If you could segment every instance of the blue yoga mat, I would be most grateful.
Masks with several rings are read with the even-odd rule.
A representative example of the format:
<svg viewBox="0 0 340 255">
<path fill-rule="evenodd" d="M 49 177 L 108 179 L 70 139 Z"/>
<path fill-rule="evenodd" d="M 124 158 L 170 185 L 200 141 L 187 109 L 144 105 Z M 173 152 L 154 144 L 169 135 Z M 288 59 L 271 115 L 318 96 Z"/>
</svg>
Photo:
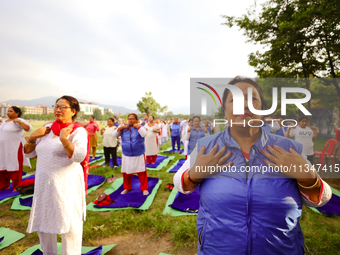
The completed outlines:
<svg viewBox="0 0 340 255">
<path fill-rule="evenodd" d="M 162 153 L 177 153 L 182 154 L 184 151 L 184 149 L 180 149 L 179 151 L 177 150 L 162 151 L 164 152 Z"/>
<path fill-rule="evenodd" d="M 186 160 L 187 159 L 179 159 L 179 160 L 175 167 L 174 167 L 168 172 L 171 173 L 176 173 L 182 166 Z"/>
<path fill-rule="evenodd" d="M 102 176 L 98 175 L 94 175 L 90 174 L 88 176 L 88 187 L 90 188 L 94 186 L 96 186 L 102 184 L 105 180 L 106 178 Z"/>
<path fill-rule="evenodd" d="M 158 155 L 156 160 L 155 163 L 156 164 L 146 164 L 146 167 L 151 168 L 157 168 L 159 165 L 161 163 L 166 159 L 169 157 L 165 156 Z M 117 157 L 117 162 L 118 166 L 121 166 L 122 162 L 122 158 L 121 157 Z M 110 160 L 110 166 L 113 167 L 112 157 Z M 106 163 L 101 164 L 104 166 L 105 164 Z"/>
<path fill-rule="evenodd" d="M 86 253 L 81 254 L 83 255 L 101 255 L 103 248 L 102 250 L 102 245 L 100 245 L 100 246 Z M 43 252 L 39 249 L 38 249 L 31 254 L 32 255 L 43 255 Z"/>
<path fill-rule="evenodd" d="M 147 162 L 146 166 L 149 168 L 157 168 L 159 165 L 160 164 L 166 159 L 169 157 L 165 156 L 158 155 L 156 159 L 155 164 L 150 164 L 152 163 L 148 164 Z"/>
<path fill-rule="evenodd" d="M 0 238 L 0 243 L 4 240 L 4 236 Z"/>
<path fill-rule="evenodd" d="M 89 174 L 88 177 L 88 188 L 90 188 L 94 186 L 96 186 L 104 182 L 106 178 L 99 175 L 95 175 Z M 25 206 L 32 207 L 33 196 L 26 198 L 19 198 L 19 201 L 21 205 Z"/>
<path fill-rule="evenodd" d="M 0 191 L 0 201 L 7 198 L 14 197 L 20 195 L 20 193 L 18 192 L 13 192 L 13 186 L 11 182 L 10 185 L 10 189 L 6 190 Z M 29 179 L 35 179 L 35 175 L 33 175 L 23 178 L 22 177 L 22 181 Z"/>
<path fill-rule="evenodd" d="M 117 156 L 117 163 L 118 167 L 121 166 L 122 162 L 122 158 Z M 111 157 L 110 160 L 110 166 L 113 167 L 113 161 Z M 103 166 L 106 164 L 104 163 L 101 165 Z"/>
<path fill-rule="evenodd" d="M 96 205 L 93 207 L 100 208 L 116 208 L 133 207 L 138 208 L 144 203 L 148 196 L 143 195 L 143 193 L 140 189 L 140 182 L 137 175 L 133 175 L 132 182 L 132 191 L 131 191 L 124 195 L 120 194 L 124 189 L 123 185 L 120 186 L 117 190 L 110 194 L 110 198 L 113 200 L 116 200 L 116 203 L 110 204 L 111 205 L 101 206 Z M 155 187 L 159 180 L 158 178 L 150 177 L 148 177 L 148 187 L 149 195 L 151 194 L 154 187 Z"/>
<path fill-rule="evenodd" d="M 178 192 L 176 196 L 176 197 L 171 205 L 169 205 L 171 208 L 186 212 L 197 213 L 199 208 L 199 205 L 200 195 L 198 187 L 195 191 L 189 194 L 185 194 Z"/>
<path fill-rule="evenodd" d="M 99 159 L 103 157 L 104 156 L 97 156 L 93 159 L 92 160 L 90 156 L 89 163 L 90 163 Z"/>
</svg>

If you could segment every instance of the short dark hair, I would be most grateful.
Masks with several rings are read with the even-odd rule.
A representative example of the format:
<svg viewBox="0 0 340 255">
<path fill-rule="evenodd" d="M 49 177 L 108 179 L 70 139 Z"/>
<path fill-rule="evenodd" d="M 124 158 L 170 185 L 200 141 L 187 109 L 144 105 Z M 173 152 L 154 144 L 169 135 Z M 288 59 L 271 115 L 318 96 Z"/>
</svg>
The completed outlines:
<svg viewBox="0 0 340 255">
<path fill-rule="evenodd" d="M 201 121 L 201 118 L 198 116 L 194 116 L 192 119 L 192 121 L 196 118 L 200 119 L 198 120 Z"/>
<path fill-rule="evenodd" d="M 133 113 L 129 113 L 131 114 L 128 114 L 128 118 L 130 115 L 133 115 L 137 121 L 138 119 L 138 118 L 137 114 Z"/>
<path fill-rule="evenodd" d="M 20 108 L 15 106 L 11 106 L 10 108 L 12 108 L 14 112 L 18 113 L 18 117 L 21 117 L 22 116 L 22 112 Z"/>
<path fill-rule="evenodd" d="M 301 116 L 298 118 L 298 122 L 302 121 L 303 119 L 307 119 L 308 122 L 308 117 L 306 116 Z"/>
<path fill-rule="evenodd" d="M 110 118 L 107 119 L 110 120 L 114 123 L 114 120 L 112 117 Z"/>
<path fill-rule="evenodd" d="M 71 108 L 71 110 L 75 110 L 76 112 L 74 116 L 72 116 L 72 120 L 74 121 L 76 119 L 77 115 L 77 114 L 80 110 L 80 106 L 78 100 L 75 98 L 71 96 L 70 96 L 65 95 L 61 97 L 56 100 L 56 103 L 60 100 L 62 99 L 67 100 Z"/>
<path fill-rule="evenodd" d="M 245 77 L 237 76 L 231 80 L 228 84 L 234 85 L 237 83 L 243 82 L 244 83 L 248 83 L 254 86 L 255 88 L 258 92 L 259 93 L 262 105 L 261 106 L 261 110 L 262 110 L 266 107 L 266 103 L 263 91 L 259 84 L 253 80 L 249 78 Z M 225 102 L 227 98 L 228 92 L 229 94 L 229 89 L 227 88 L 225 88 L 223 95 L 223 112 L 225 109 Z"/>
<path fill-rule="evenodd" d="M 153 115 L 148 116 L 153 118 L 153 121 L 155 119 Z"/>
<path fill-rule="evenodd" d="M 95 116 L 93 115 L 89 116 L 95 120 Z"/>
</svg>

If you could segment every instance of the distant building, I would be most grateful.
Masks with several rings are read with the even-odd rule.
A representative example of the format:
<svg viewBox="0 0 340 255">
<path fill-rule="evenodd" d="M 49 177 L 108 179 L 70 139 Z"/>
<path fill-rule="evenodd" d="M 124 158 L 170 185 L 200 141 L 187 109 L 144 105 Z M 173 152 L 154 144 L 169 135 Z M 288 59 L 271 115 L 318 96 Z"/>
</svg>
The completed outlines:
<svg viewBox="0 0 340 255">
<path fill-rule="evenodd" d="M 3 117 L 7 116 L 7 110 L 13 105 L 11 105 L 7 103 L 2 103 L 0 106 L 0 116 L 5 116 Z"/>
<path fill-rule="evenodd" d="M 104 114 L 109 113 L 114 114 L 114 113 L 111 108 L 107 108 L 109 109 L 104 109 Z"/>
<path fill-rule="evenodd" d="M 92 115 L 94 113 L 95 109 L 99 109 L 102 113 L 103 115 L 104 113 L 104 108 L 102 107 L 100 107 L 94 103 L 83 102 L 79 102 L 80 107 L 80 111 L 84 112 L 85 115 Z"/>
<path fill-rule="evenodd" d="M 53 109 L 43 105 L 37 105 L 34 107 L 30 106 L 26 106 L 22 107 L 23 106 L 18 106 L 16 107 L 23 108 L 24 108 L 24 114 L 46 114 L 53 113 L 54 111 Z M 11 104 L 3 103 L 0 106 L 0 116 L 7 116 L 7 110 L 12 106 Z"/>
</svg>

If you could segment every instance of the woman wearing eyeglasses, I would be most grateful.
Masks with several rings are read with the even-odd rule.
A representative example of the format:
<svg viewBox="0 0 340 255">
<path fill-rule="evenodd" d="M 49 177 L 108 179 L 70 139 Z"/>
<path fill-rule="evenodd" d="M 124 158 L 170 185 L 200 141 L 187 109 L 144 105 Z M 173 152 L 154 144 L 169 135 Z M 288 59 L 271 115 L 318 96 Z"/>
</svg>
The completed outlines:
<svg viewBox="0 0 340 255">
<path fill-rule="evenodd" d="M 54 108 L 55 121 L 33 132 L 30 136 L 24 148 L 27 157 L 31 158 L 37 156 L 37 160 L 33 201 L 27 232 L 30 233 L 37 232 L 39 237 L 41 246 L 44 254 L 57 255 L 57 234 L 60 234 L 62 239 L 62 254 L 80 255 L 82 244 L 83 220 L 86 214 L 86 205 L 85 196 L 87 188 L 88 162 L 89 152 L 87 132 L 81 125 L 74 123 L 76 116 L 80 109 L 77 99 L 70 96 L 63 96 L 56 101 Z"/>
<path fill-rule="evenodd" d="M 147 133 L 146 129 L 142 125 L 138 124 L 138 117 L 135 113 L 128 114 L 128 125 L 119 126 L 117 130 L 113 131 L 113 136 L 117 138 L 121 135 L 122 145 L 122 163 L 121 172 L 123 176 L 123 183 L 124 189 L 120 194 L 126 194 L 132 190 L 132 178 L 133 174 L 137 174 L 141 184 L 140 188 L 144 195 L 148 195 L 148 184 L 146 164 L 145 157 L 145 151 L 144 138 L 146 137 Z"/>
<path fill-rule="evenodd" d="M 7 114 L 8 118 L 0 122 L 0 190 L 10 189 L 10 182 L 12 179 L 13 185 L 13 190 L 21 182 L 22 178 L 22 170 L 24 165 L 30 167 L 30 163 L 28 159 L 23 157 L 23 146 L 26 142 L 24 136 L 24 131 L 28 132 L 32 130 L 32 126 L 25 120 L 21 118 L 22 113 L 20 108 L 13 106 L 8 109 Z"/>
</svg>

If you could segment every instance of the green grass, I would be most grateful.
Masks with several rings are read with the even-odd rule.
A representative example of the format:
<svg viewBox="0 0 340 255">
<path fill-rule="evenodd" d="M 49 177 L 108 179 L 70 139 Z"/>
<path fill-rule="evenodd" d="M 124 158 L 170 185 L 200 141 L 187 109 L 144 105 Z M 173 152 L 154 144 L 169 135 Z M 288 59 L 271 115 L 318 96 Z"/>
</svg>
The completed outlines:
<svg viewBox="0 0 340 255">
<path fill-rule="evenodd" d="M 129 235 L 147 235 L 151 234 L 151 241 L 170 237 L 171 241 L 171 248 L 168 248 L 162 252 L 173 254 L 195 254 L 198 240 L 196 230 L 196 216 L 191 216 L 171 217 L 166 215 L 162 215 L 166 202 L 170 192 L 164 190 L 164 186 L 168 183 L 173 183 L 173 178 L 174 174 L 165 172 L 172 164 L 183 156 L 176 154 L 167 154 L 177 156 L 165 167 L 159 171 L 148 171 L 148 176 L 160 178 L 163 181 L 153 203 L 148 211 L 128 210 L 124 210 L 105 212 L 97 212 L 87 211 L 87 217 L 84 223 L 83 240 L 83 245 L 87 246 L 96 245 L 99 240 L 105 240 L 110 237 L 119 237 Z M 304 206 L 300 222 L 305 238 L 306 255 L 318 254 L 319 255 L 340 254 L 340 221 L 339 217 L 327 217 L 316 213 Z M 31 234 L 27 234 L 26 230 L 29 218 L 29 211 L 11 211 L 10 208 L 13 200 L 12 199 L 0 205 L 0 225 L 26 234 L 26 237 L 5 249 L 0 251 L 0 254 L 17 254 L 34 245 L 40 243 L 36 233 Z M 109 167 L 101 167 L 90 169 L 90 174 L 98 174 L 104 176 L 114 174 L 117 178 L 121 177 L 120 170 L 114 170 Z M 98 189 L 87 196 L 87 203 L 92 202 L 106 189 L 110 186 L 110 183 L 106 183 Z M 321 138 L 317 138 L 315 142 L 315 150 L 320 150 L 318 147 L 322 148 L 325 141 Z M 24 168 L 24 170 L 33 173 L 36 165 L 36 159 L 31 161 L 33 169 Z M 340 181 L 332 179 L 331 183 L 340 187 Z M 162 145 L 160 149 L 167 149 L 170 145 L 170 141 L 166 145 Z M 102 144 L 102 138 L 98 134 L 98 143 Z M 98 230 L 94 228 L 99 226 L 104 226 Z M 98 150 L 102 149 L 102 145 L 98 145 Z M 112 251 L 106 254 L 117 254 Z M 119 251 L 119 244 L 115 247 Z"/>
</svg>

